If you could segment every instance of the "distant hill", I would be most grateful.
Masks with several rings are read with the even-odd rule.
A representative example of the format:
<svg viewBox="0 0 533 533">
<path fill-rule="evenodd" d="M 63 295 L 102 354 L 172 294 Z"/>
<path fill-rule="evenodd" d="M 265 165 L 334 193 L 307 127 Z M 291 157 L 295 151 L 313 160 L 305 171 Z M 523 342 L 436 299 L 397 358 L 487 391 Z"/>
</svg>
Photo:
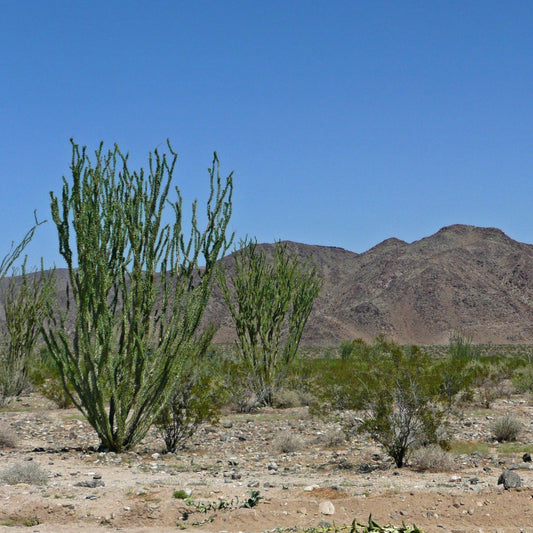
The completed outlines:
<svg viewBox="0 0 533 533">
<path fill-rule="evenodd" d="M 451 331 L 461 329 L 471 334 L 476 342 L 511 343 L 533 343 L 533 245 L 520 243 L 510 238 L 498 229 L 459 225 L 444 227 L 435 234 L 410 244 L 394 238 L 387 239 L 364 253 L 358 254 L 339 248 L 308 245 L 288 242 L 289 250 L 302 258 L 310 258 L 324 280 L 323 289 L 316 302 L 303 339 L 305 344 L 326 345 L 335 344 L 342 340 L 360 337 L 369 340 L 381 333 L 401 343 L 447 344 Z M 219 293 L 215 294 L 207 316 L 221 325 L 217 340 L 228 341 L 233 337 L 233 331 Z M 270 252 L 273 244 L 259 245 Z"/>
<path fill-rule="evenodd" d="M 390 238 L 361 254 L 334 247 L 318 246 L 287 242 L 288 250 L 303 259 L 308 258 L 316 267 L 324 282 L 305 331 L 303 343 L 310 345 L 334 345 L 344 340 L 360 337 L 370 340 L 380 333 L 401 343 L 436 344 L 447 343 L 451 332 L 459 328 L 472 335 L 474 342 L 512 343 L 533 343 L 533 245 L 516 242 L 498 229 L 453 224 L 432 235 L 412 243 Z M 220 326 L 215 341 L 230 342 L 235 338 L 232 323 L 219 290 L 215 290 L 204 319 Z M 65 306 L 66 270 L 58 270 L 59 306 Z M 274 244 L 260 244 L 270 254 Z M 231 268 L 232 255 L 221 260 Z"/>
</svg>

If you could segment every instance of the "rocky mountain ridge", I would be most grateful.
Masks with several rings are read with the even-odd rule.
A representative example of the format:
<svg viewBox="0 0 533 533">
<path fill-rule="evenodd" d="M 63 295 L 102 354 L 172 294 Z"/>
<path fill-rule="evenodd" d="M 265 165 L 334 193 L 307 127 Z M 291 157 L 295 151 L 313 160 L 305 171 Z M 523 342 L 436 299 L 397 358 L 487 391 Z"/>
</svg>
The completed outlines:
<svg viewBox="0 0 533 533">
<path fill-rule="evenodd" d="M 394 238 L 387 239 L 364 253 L 358 254 L 339 248 L 316 246 L 287 242 L 288 249 L 303 259 L 307 258 L 315 265 L 324 282 L 322 291 L 316 302 L 304 335 L 304 343 L 319 345 L 335 344 L 342 340 L 360 337 L 369 340 L 380 333 L 402 343 L 438 344 L 447 342 L 452 331 L 460 329 L 470 334 L 475 342 L 512 343 L 533 343 L 533 245 L 517 242 L 498 229 L 454 224 L 443 228 L 433 235 L 410 243 Z M 226 341 L 232 338 L 231 320 L 222 313 L 218 318 L 221 327 L 217 339 Z M 269 251 L 273 245 L 260 245 Z M 208 315 L 213 321 L 217 319 L 210 311 Z M 221 296 L 215 293 L 214 302 Z M 219 312 L 223 306 L 215 305 Z"/>
<path fill-rule="evenodd" d="M 360 337 L 369 340 L 380 334 L 401 343 L 446 344 L 453 330 L 461 330 L 472 336 L 474 342 L 502 344 L 533 344 L 533 245 L 517 242 L 498 229 L 452 224 L 432 235 L 410 243 L 392 237 L 359 254 L 337 247 L 319 246 L 290 242 L 286 243 L 290 252 L 313 264 L 324 281 L 322 290 L 316 302 L 304 333 L 303 344 L 319 346 L 337 345 L 341 341 Z M 212 322 L 220 326 L 214 341 L 231 343 L 235 337 L 232 322 L 219 290 L 215 289 L 203 322 Z M 66 306 L 65 289 L 68 278 L 66 270 L 57 270 L 58 304 L 60 308 Z M 268 253 L 272 252 L 274 244 L 258 244 Z M 231 270 L 231 254 L 221 260 Z"/>
</svg>

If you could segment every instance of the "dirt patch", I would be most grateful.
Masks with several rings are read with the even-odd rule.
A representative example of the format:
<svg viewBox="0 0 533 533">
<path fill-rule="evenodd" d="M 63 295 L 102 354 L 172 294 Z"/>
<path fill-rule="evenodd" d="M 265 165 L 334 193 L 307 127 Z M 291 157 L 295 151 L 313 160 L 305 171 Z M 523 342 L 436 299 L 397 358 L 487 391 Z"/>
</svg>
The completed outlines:
<svg viewBox="0 0 533 533">
<path fill-rule="evenodd" d="M 453 421 L 453 433 L 460 441 L 450 471 L 436 473 L 394 468 L 391 461 L 369 441 L 356 439 L 333 448 L 327 446 L 326 432 L 338 429 L 334 421 L 324 422 L 310 417 L 306 409 L 266 410 L 254 415 L 227 415 L 220 425 L 202 427 L 186 449 L 174 454 L 163 455 L 161 441 L 153 431 L 136 450 L 119 455 L 94 451 L 98 444 L 95 433 L 75 410 L 56 410 L 36 395 L 18 402 L 12 409 L 0 412 L 0 424 L 14 432 L 17 446 L 0 450 L 0 470 L 32 460 L 49 474 L 48 484 L 42 487 L 26 484 L 0 485 L 0 531 L 45 533 L 75 531 L 148 531 L 160 533 L 180 528 L 200 532 L 240 531 L 261 532 L 278 528 L 302 528 L 349 525 L 353 519 L 365 523 L 370 515 L 380 524 L 415 524 L 425 531 L 504 532 L 533 531 L 533 469 L 521 459 L 525 451 L 533 452 L 531 425 L 533 409 L 525 397 L 498 401 L 491 410 L 478 409 L 464 413 Z M 513 445 L 501 445 L 490 441 L 490 423 L 499 415 L 510 412 L 521 421 L 524 429 L 521 442 Z M 276 452 L 276 438 L 287 431 L 303 442 L 299 451 L 285 454 Z M 504 468 L 513 469 L 522 478 L 522 488 L 507 490 L 496 483 Z M 324 514 L 318 509 L 325 500 L 333 504 L 334 514 Z M 253 491 L 258 491 L 261 498 L 250 507 L 245 507 Z M 174 497 L 178 490 L 188 490 L 190 500 Z"/>
</svg>

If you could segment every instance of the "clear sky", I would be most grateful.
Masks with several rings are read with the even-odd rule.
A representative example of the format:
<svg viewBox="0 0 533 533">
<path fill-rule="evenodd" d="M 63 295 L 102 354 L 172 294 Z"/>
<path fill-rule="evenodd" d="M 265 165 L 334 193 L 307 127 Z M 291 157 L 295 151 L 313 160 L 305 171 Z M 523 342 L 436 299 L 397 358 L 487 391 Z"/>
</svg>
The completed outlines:
<svg viewBox="0 0 533 533">
<path fill-rule="evenodd" d="M 453 223 L 498 227 L 515 239 L 533 244 L 533 1 L 428 1 L 244 0 L 236 1 L 0 0 L 0 256 L 31 227 L 35 208 L 40 219 L 49 218 L 49 190 L 60 191 L 62 175 L 68 176 L 71 153 L 69 137 L 93 151 L 101 140 L 129 152 L 134 166 L 144 164 L 151 149 L 164 147 L 168 137 L 180 156 L 175 180 L 188 204 L 197 196 L 202 206 L 208 190 L 208 169 L 214 149 L 218 152 L 224 176 L 233 170 L 235 187 L 232 226 L 239 236 L 256 236 L 261 243 L 280 239 L 342 247 L 359 253 L 392 236 L 411 242 Z M 43 255 L 45 264 L 63 266 L 52 221 L 39 229 L 28 253 L 35 265 Z"/>
</svg>

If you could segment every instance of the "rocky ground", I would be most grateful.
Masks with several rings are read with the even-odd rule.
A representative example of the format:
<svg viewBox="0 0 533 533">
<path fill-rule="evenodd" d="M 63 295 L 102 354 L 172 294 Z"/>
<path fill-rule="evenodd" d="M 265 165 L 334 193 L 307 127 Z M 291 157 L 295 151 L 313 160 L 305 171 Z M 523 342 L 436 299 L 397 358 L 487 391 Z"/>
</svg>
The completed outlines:
<svg viewBox="0 0 533 533">
<path fill-rule="evenodd" d="M 16 532 L 125 531 L 168 532 L 183 528 L 197 532 L 261 532 L 278 528 L 322 528 L 367 521 L 370 514 L 378 524 L 415 524 L 427 532 L 504 532 L 533 531 L 533 469 L 522 457 L 529 449 L 533 454 L 533 408 L 525 397 L 497 401 L 489 410 L 473 406 L 454 420 L 451 427 L 455 440 L 451 465 L 443 472 L 418 471 L 412 465 L 398 470 L 374 444 L 359 438 L 343 442 L 337 423 L 312 418 L 305 407 L 282 410 L 263 410 L 254 414 L 226 414 L 218 425 L 202 427 L 185 450 L 175 454 L 162 454 L 162 440 L 153 431 L 135 451 L 119 454 L 90 451 L 99 445 L 94 433 L 76 410 L 58 410 L 34 394 L 0 411 L 0 432 L 11 433 L 16 447 L 0 447 L 0 474 L 15 465 L 36 464 L 48 474 L 47 485 L 0 483 L 0 531 Z M 499 444 L 491 441 L 491 421 L 508 412 L 521 421 L 523 429 L 519 444 Z M 521 487 L 507 489 L 496 483 L 505 468 L 520 476 Z M 191 495 L 188 501 L 173 496 L 180 489 Z M 250 500 L 253 491 L 259 491 L 260 501 Z"/>
</svg>

